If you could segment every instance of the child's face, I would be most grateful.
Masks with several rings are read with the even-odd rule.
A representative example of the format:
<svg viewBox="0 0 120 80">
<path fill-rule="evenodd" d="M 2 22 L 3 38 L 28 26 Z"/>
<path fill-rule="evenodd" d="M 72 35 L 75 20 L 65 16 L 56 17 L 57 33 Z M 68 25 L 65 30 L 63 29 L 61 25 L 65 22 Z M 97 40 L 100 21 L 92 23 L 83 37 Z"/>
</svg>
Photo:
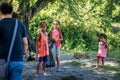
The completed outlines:
<svg viewBox="0 0 120 80">
<path fill-rule="evenodd" d="M 59 23 L 55 21 L 54 22 L 54 29 L 58 29 L 59 27 Z"/>
<path fill-rule="evenodd" d="M 46 27 L 47 29 L 46 25 L 42 26 L 41 25 L 41 30 L 44 31 L 46 31 Z"/>
<path fill-rule="evenodd" d="M 104 37 L 102 36 L 100 36 L 99 40 L 100 38 L 100 42 L 105 42 L 106 41 Z"/>
</svg>

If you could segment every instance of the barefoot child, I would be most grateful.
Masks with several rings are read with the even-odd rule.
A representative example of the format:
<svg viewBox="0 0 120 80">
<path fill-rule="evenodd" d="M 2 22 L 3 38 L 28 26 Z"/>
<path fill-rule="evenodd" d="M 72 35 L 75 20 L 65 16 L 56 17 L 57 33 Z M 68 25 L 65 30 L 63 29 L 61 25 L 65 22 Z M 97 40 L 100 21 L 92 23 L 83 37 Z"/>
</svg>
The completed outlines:
<svg viewBox="0 0 120 80">
<path fill-rule="evenodd" d="M 107 55 L 108 57 L 109 53 L 109 49 L 108 45 L 106 41 L 107 36 L 104 34 L 100 34 L 99 36 L 99 40 L 98 53 L 96 57 L 97 57 L 96 64 L 96 69 L 98 69 L 99 61 L 100 59 L 102 62 L 102 71 L 104 68 L 104 62 Z"/>
<path fill-rule="evenodd" d="M 39 75 L 39 69 L 41 62 L 43 62 L 43 66 L 42 64 L 43 69 L 42 73 L 43 75 L 47 75 L 46 72 L 46 63 L 48 59 L 49 52 L 48 43 L 48 39 L 46 31 L 47 25 L 45 22 L 41 22 L 40 25 L 41 30 L 38 35 L 37 45 L 38 53 L 38 60 L 36 72 L 36 75 Z"/>
<path fill-rule="evenodd" d="M 53 52 L 55 59 L 56 57 L 57 67 L 57 71 L 61 70 L 60 69 L 60 48 L 61 42 L 63 39 L 61 30 L 59 29 L 60 25 L 60 22 L 57 20 L 56 20 L 53 22 L 54 28 L 52 31 L 51 29 L 50 36 L 54 43 L 53 46 Z"/>
</svg>

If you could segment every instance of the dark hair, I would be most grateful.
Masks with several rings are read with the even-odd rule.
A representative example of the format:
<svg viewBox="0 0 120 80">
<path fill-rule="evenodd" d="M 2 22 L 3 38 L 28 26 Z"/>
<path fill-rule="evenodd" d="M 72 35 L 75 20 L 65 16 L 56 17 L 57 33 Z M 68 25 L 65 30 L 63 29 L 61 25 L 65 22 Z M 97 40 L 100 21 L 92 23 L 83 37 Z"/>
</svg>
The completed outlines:
<svg viewBox="0 0 120 80">
<path fill-rule="evenodd" d="M 104 37 L 106 40 L 107 38 L 106 34 L 102 33 L 99 35 L 99 38 L 102 37 Z"/>
<path fill-rule="evenodd" d="M 60 21 L 58 20 L 53 21 L 56 22 L 60 25 Z"/>
<path fill-rule="evenodd" d="M 40 27 L 44 26 L 48 27 L 47 26 L 46 22 L 40 22 Z"/>
<path fill-rule="evenodd" d="M 10 3 L 4 2 L 0 4 L 0 10 L 2 14 L 11 14 L 13 11 L 13 7 Z"/>
</svg>

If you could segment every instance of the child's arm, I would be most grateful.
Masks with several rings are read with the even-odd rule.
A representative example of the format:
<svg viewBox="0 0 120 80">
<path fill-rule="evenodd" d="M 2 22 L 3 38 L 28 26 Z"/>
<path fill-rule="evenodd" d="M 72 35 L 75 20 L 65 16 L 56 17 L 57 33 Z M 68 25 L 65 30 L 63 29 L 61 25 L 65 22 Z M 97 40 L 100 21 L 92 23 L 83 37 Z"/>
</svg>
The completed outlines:
<svg viewBox="0 0 120 80">
<path fill-rule="evenodd" d="M 60 39 L 58 40 L 62 41 L 63 39 L 62 33 L 61 32 Z"/>
<path fill-rule="evenodd" d="M 41 33 L 39 33 L 37 37 L 37 52 L 41 51 L 39 49 L 40 42 L 39 44 L 39 42 L 41 39 Z"/>
<path fill-rule="evenodd" d="M 110 52 L 108 44 L 106 43 L 105 47 L 107 48 L 107 55 L 108 57 Z"/>
<path fill-rule="evenodd" d="M 53 40 L 52 29 L 50 32 L 50 38 L 52 42 L 55 42 L 54 38 Z"/>
<path fill-rule="evenodd" d="M 63 40 L 62 31 L 60 29 L 60 36 L 59 41 L 62 41 Z"/>
</svg>

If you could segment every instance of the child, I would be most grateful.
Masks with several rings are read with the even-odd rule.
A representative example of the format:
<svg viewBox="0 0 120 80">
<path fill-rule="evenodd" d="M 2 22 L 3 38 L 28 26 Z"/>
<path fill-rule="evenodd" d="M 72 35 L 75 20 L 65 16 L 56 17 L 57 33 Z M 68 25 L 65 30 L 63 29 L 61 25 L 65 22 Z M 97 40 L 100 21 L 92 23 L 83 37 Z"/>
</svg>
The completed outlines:
<svg viewBox="0 0 120 80">
<path fill-rule="evenodd" d="M 99 40 L 98 53 L 96 57 L 97 57 L 96 64 L 96 69 L 98 69 L 99 61 L 100 59 L 102 62 L 102 70 L 104 70 L 104 62 L 107 55 L 108 57 L 109 53 L 109 49 L 108 45 L 106 41 L 107 36 L 106 35 L 102 33 L 102 34 L 99 35 Z"/>
<path fill-rule="evenodd" d="M 47 75 L 46 72 L 46 63 L 48 59 L 49 52 L 48 43 L 48 39 L 46 31 L 47 25 L 45 22 L 41 22 L 40 25 L 41 30 L 38 35 L 37 45 L 38 53 L 38 60 L 39 60 L 37 64 L 36 75 L 39 75 L 39 70 L 40 64 L 43 60 L 43 66 L 42 64 L 43 68 L 42 74 L 46 76 Z"/>
<path fill-rule="evenodd" d="M 61 30 L 59 29 L 60 23 L 58 20 L 55 20 L 54 23 L 54 29 L 52 31 L 51 29 L 50 36 L 53 42 L 53 52 L 55 59 L 56 57 L 57 65 L 57 71 L 61 70 L 59 69 L 60 67 L 60 48 L 61 42 L 63 39 Z"/>
</svg>

